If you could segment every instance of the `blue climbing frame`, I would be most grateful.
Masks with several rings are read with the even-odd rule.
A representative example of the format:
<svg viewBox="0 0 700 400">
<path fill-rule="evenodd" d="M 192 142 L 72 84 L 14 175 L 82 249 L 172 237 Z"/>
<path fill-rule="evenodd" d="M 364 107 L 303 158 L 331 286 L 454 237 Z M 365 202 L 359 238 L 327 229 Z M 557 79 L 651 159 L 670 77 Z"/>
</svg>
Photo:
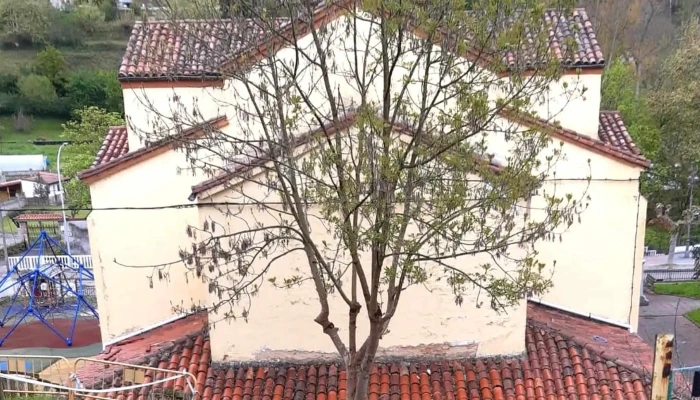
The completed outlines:
<svg viewBox="0 0 700 400">
<path fill-rule="evenodd" d="M 18 316 L 11 328 L 0 340 L 0 347 L 4 342 L 28 316 L 32 316 L 42 323 L 50 330 L 64 340 L 67 346 L 72 346 L 73 337 L 81 310 L 88 311 L 97 319 L 98 314 L 94 307 L 87 302 L 84 297 L 83 285 L 85 280 L 94 281 L 93 273 L 74 258 L 53 239 L 42 230 L 39 236 L 25 252 L 19 260 L 0 281 L 0 297 L 5 293 L 14 291 L 11 302 L 6 308 L 0 321 L 1 328 Z M 42 293 L 42 282 L 52 285 L 52 289 L 60 289 L 62 304 L 42 305 L 38 293 Z M 55 312 L 68 313 L 72 314 L 72 321 L 70 330 L 66 336 L 48 321 Z M 19 267 L 26 256 L 38 247 L 38 256 L 34 268 L 29 271 L 20 271 Z M 69 265 L 62 263 L 56 253 L 56 249 L 69 257 Z M 41 265 L 42 257 L 47 250 L 52 254 L 47 254 L 53 262 L 47 265 Z M 64 303 L 66 295 L 75 299 L 75 304 L 67 307 Z M 18 300 L 23 293 L 29 299 L 26 305 L 19 304 Z M 70 286 L 66 273 L 70 273 L 75 281 L 75 287 Z M 14 276 L 16 281 L 8 286 L 4 285 Z"/>
</svg>

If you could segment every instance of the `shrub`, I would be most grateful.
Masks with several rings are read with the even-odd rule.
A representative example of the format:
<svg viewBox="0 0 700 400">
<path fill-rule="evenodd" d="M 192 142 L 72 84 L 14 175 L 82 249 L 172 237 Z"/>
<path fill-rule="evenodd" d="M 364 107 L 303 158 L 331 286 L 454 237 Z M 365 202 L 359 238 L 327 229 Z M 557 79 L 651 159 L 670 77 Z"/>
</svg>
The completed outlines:
<svg viewBox="0 0 700 400">
<path fill-rule="evenodd" d="M 67 64 L 64 57 L 62 55 L 55 47 L 49 45 L 43 50 L 39 52 L 33 62 L 32 67 L 33 72 L 39 75 L 47 77 L 57 90 L 62 90 L 65 83 L 65 73 L 67 68 Z"/>
<path fill-rule="evenodd" d="M 103 26 L 105 20 L 105 16 L 104 12 L 100 10 L 100 8 L 94 5 L 85 4 L 78 6 L 75 10 L 76 21 L 82 30 L 87 33 L 93 33 Z"/>
<path fill-rule="evenodd" d="M 17 45 L 29 45 L 43 42 L 46 38 L 49 25 L 49 16 L 52 9 L 48 1 L 40 0 L 4 0 L 0 2 L 0 37 L 3 43 Z"/>
<path fill-rule="evenodd" d="M 58 106 L 58 97 L 54 87 L 49 78 L 40 75 L 33 74 L 20 78 L 18 82 L 18 86 L 21 102 L 21 106 L 31 113 L 38 114 L 55 114 Z"/>
<path fill-rule="evenodd" d="M 15 93 L 4 93 L 0 92 L 0 115 L 10 115 L 14 113 L 17 109 L 19 101 L 19 95 Z"/>
<path fill-rule="evenodd" d="M 115 21 L 118 17 L 118 9 L 115 3 L 116 2 L 106 2 L 101 5 L 101 10 L 104 16 L 104 20 L 108 22 Z"/>
<path fill-rule="evenodd" d="M 669 232 L 654 226 L 647 226 L 646 230 L 645 241 L 645 246 L 647 246 L 651 249 L 659 251 L 665 253 L 669 250 L 669 246 L 670 234 Z"/>
<path fill-rule="evenodd" d="M 52 44 L 58 46 L 80 46 L 83 42 L 85 32 L 81 29 L 79 20 L 75 13 L 67 13 L 54 10 L 50 16 L 50 23 L 47 34 L 47 41 Z"/>
<path fill-rule="evenodd" d="M 0 73 L 0 93 L 18 93 L 17 83 L 18 79 L 18 75 L 14 73 L 10 73 L 4 72 L 6 73 Z"/>
<path fill-rule="evenodd" d="M 106 71 L 79 70 L 69 76 L 66 86 L 66 93 L 71 109 L 76 110 L 89 106 L 93 106 L 114 112 L 121 112 L 123 107 L 122 96 L 122 91 L 120 87 L 115 73 Z"/>
<path fill-rule="evenodd" d="M 21 242 L 16 244 L 8 246 L 7 249 L 8 256 L 16 256 L 21 255 L 27 250 L 27 246 L 25 242 Z"/>
<path fill-rule="evenodd" d="M 33 120 L 31 116 L 25 114 L 23 110 L 19 109 L 13 116 L 13 123 L 15 131 L 22 132 L 31 132 L 33 124 Z"/>
</svg>

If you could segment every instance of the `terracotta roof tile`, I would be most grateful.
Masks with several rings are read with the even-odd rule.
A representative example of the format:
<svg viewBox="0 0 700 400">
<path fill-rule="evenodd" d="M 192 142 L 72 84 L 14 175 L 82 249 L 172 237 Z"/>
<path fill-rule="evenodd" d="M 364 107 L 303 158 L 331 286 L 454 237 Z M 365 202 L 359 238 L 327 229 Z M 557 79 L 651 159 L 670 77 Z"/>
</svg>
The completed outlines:
<svg viewBox="0 0 700 400">
<path fill-rule="evenodd" d="M 261 37 L 263 33 L 261 27 L 247 19 L 227 19 L 225 20 L 208 20 L 152 21 L 135 23 L 118 73 L 119 79 L 140 78 L 210 78 L 219 76 L 221 67 L 227 57 L 242 49 L 245 44 Z"/>
<path fill-rule="evenodd" d="M 650 396 L 650 381 L 645 373 L 634 366 L 625 366 L 624 361 L 612 362 L 615 352 L 624 353 L 622 338 L 635 336 L 597 322 L 569 316 L 560 312 L 530 305 L 528 311 L 530 317 L 525 335 L 526 353 L 523 357 L 503 357 L 483 359 L 378 363 L 371 369 L 368 400 L 557 400 L 573 398 L 585 400 L 604 399 L 647 400 Z M 295 364 L 263 363 L 229 366 L 211 365 L 209 339 L 205 331 L 186 338 L 173 347 L 152 357 L 149 363 L 174 370 L 189 365 L 189 372 L 197 371 L 197 391 L 203 400 L 343 400 L 346 396 L 346 373 L 343 367 L 330 363 Z M 586 337 L 592 330 L 600 335 L 607 335 L 609 347 L 594 348 Z M 646 357 L 651 350 L 648 346 L 631 339 L 632 347 L 641 352 L 638 357 Z M 142 391 L 132 393 L 122 392 L 117 395 L 140 400 L 149 392 Z M 186 383 L 178 381 L 171 385 L 174 390 L 189 392 Z M 578 337 L 568 336 L 556 328 L 565 328 L 581 332 Z M 565 319 L 555 321 L 553 326 L 546 325 L 555 317 Z"/>
<path fill-rule="evenodd" d="M 627 151 L 632 154 L 640 155 L 641 153 L 640 149 L 636 146 L 628 132 L 620 114 L 618 111 L 600 111 L 598 133 L 600 140 L 614 147 Z"/>
<path fill-rule="evenodd" d="M 605 60 L 601 47 L 598 42 L 591 22 L 584 8 L 576 8 L 566 14 L 564 10 L 546 10 L 543 17 L 543 25 L 535 30 L 528 30 L 524 43 L 538 43 L 537 35 L 544 29 L 548 30 L 550 51 L 560 60 L 563 65 L 572 67 L 591 66 L 601 66 L 605 64 Z M 510 67 L 524 68 L 537 66 L 537 61 L 541 59 L 542 55 L 536 54 L 536 49 L 525 49 L 519 55 L 508 51 L 503 58 L 505 64 Z M 569 48 L 569 44 L 573 44 L 574 48 Z"/>
<path fill-rule="evenodd" d="M 526 114 L 503 110 L 500 114 L 506 118 L 527 125 L 549 130 L 559 137 L 621 160 L 647 168 L 651 162 L 643 156 L 627 133 L 624 123 L 617 112 L 604 111 L 599 116 L 599 129 L 597 138 L 590 137 L 539 118 Z"/>
<path fill-rule="evenodd" d="M 280 36 L 268 34 L 262 25 L 250 19 L 237 19 L 161 21 L 136 22 L 134 26 L 118 72 L 119 80 L 157 79 L 161 80 L 182 79 L 217 79 L 221 77 L 221 69 L 239 54 Z M 539 32 L 546 31 L 549 37 L 549 51 L 566 67 L 603 66 L 605 59 L 585 9 L 578 8 L 566 13 L 562 10 L 546 10 L 542 17 L 542 26 L 528 30 L 524 43 L 534 42 Z M 526 48 L 516 53 L 510 50 L 501 57 L 506 66 L 522 68 L 535 67 L 543 56 L 534 49 Z M 333 7 L 324 6 L 322 1 L 315 14 L 332 12 Z M 278 19 L 280 27 L 289 26 L 288 19 Z"/>
<path fill-rule="evenodd" d="M 62 214 L 54 213 L 39 213 L 37 214 L 23 214 L 19 215 L 14 218 L 15 221 L 58 221 L 63 219 Z"/>
<path fill-rule="evenodd" d="M 95 161 L 89 169 L 79 172 L 77 176 L 80 180 L 90 179 L 107 171 L 115 171 L 117 166 L 129 165 L 126 163 L 135 163 L 147 158 L 161 153 L 171 147 L 184 142 L 202 133 L 213 131 L 227 125 L 228 121 L 225 116 L 220 116 L 190 127 L 180 127 L 177 133 L 161 138 L 159 140 L 149 143 L 143 147 L 128 153 L 128 143 L 126 140 L 126 129 L 122 133 L 121 126 L 119 129 L 115 128 L 110 130 L 114 135 L 108 134 L 101 149 L 98 153 Z M 122 153 L 117 155 L 118 152 Z"/>
<path fill-rule="evenodd" d="M 186 317 L 111 345 L 106 346 L 105 350 L 94 358 L 96 359 L 111 362 L 129 363 L 139 365 L 146 365 L 152 363 L 151 358 L 155 357 L 159 359 L 169 357 L 171 353 L 182 348 L 189 336 L 196 335 L 202 332 L 208 320 L 206 313 L 200 312 Z M 112 376 L 114 372 L 120 371 L 122 367 L 115 365 L 108 365 L 98 362 L 89 362 L 85 361 L 78 367 L 77 376 L 86 387 L 90 387 L 106 376 Z M 178 369 L 176 365 L 169 369 Z M 159 361 L 154 363 L 158 366 Z"/>
<path fill-rule="evenodd" d="M 124 126 L 114 126 L 109 128 L 106 136 L 100 149 L 96 155 L 92 167 L 104 164 L 129 152 L 128 143 L 127 128 Z"/>
</svg>

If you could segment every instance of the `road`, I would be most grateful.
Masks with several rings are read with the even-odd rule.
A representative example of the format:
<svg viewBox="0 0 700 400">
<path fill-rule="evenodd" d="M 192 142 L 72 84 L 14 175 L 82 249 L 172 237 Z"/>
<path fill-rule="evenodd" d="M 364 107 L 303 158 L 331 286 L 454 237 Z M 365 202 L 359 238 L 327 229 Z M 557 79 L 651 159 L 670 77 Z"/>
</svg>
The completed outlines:
<svg viewBox="0 0 700 400">
<path fill-rule="evenodd" d="M 654 347 L 656 333 L 670 333 L 675 334 L 676 351 L 673 356 L 674 366 L 693 366 L 700 365 L 700 328 L 684 316 L 686 312 L 700 307 L 700 300 L 689 299 L 674 296 L 660 295 L 648 292 L 646 296 L 650 302 L 648 306 L 640 307 L 639 333 L 645 342 Z"/>
</svg>

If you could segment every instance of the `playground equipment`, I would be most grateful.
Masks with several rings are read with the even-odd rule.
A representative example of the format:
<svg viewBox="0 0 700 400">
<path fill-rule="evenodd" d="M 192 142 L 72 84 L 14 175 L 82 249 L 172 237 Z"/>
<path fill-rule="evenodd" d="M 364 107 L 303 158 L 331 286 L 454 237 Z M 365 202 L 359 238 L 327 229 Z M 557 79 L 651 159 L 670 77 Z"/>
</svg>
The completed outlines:
<svg viewBox="0 0 700 400">
<path fill-rule="evenodd" d="M 0 347 L 26 318 L 35 318 L 64 340 L 67 346 L 72 346 L 73 336 L 78 319 L 85 316 L 99 317 L 95 307 L 86 300 L 84 283 L 95 281 L 92 272 L 74 258 L 58 243 L 42 230 L 40 234 L 15 265 L 14 264 L 0 281 L 0 297 L 12 298 L 4 307 L 0 327 L 12 324 L 11 328 L 0 340 Z M 20 265 L 23 259 L 31 253 L 38 248 L 38 258 L 33 268 L 21 270 Z M 62 332 L 52 322 L 58 319 L 72 318 L 69 332 Z"/>
</svg>

